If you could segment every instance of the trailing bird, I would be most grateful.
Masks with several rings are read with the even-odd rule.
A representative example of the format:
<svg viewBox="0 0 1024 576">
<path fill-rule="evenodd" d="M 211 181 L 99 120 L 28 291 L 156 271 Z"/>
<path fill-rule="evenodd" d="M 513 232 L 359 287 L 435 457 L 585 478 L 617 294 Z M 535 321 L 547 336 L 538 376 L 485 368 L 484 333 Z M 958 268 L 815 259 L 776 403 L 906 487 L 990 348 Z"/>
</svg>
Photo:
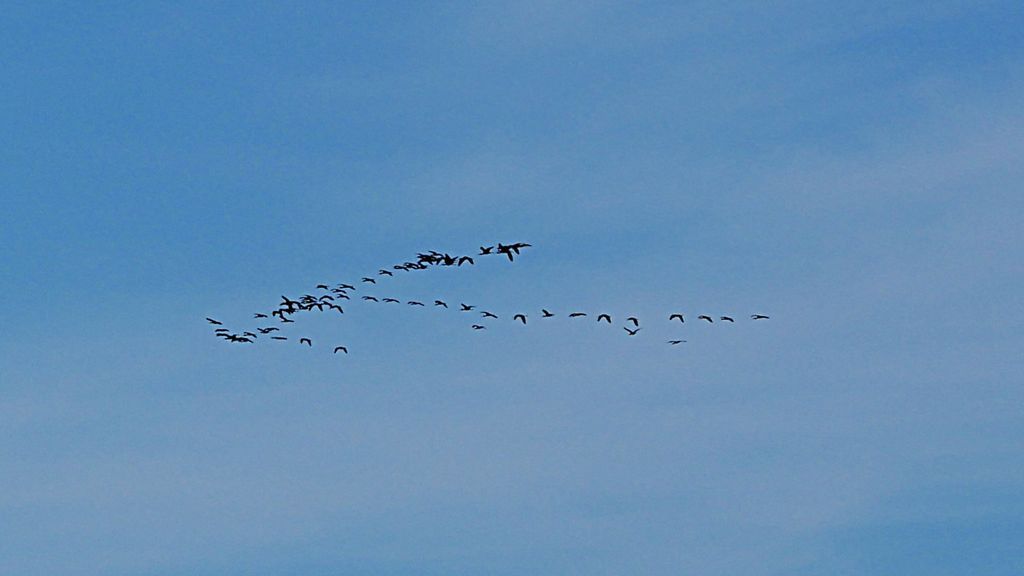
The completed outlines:
<svg viewBox="0 0 1024 576">
<path fill-rule="evenodd" d="M 606 314 L 601 314 L 597 317 L 597 321 L 600 322 L 603 318 L 607 323 L 611 324 L 611 319 L 610 315 Z"/>
<path fill-rule="evenodd" d="M 477 330 L 481 330 L 486 329 L 486 326 L 478 325 L 479 324 L 474 324 L 473 326 L 472 324 L 472 329 Z"/>
<path fill-rule="evenodd" d="M 681 323 L 685 322 L 683 315 L 679 313 L 675 313 L 671 315 L 670 315 L 669 319 L 670 321 L 674 319 L 678 318 Z"/>
<path fill-rule="evenodd" d="M 268 334 L 274 331 L 279 331 L 280 329 L 276 327 L 268 327 L 266 328 L 257 328 L 258 331 L 262 334 Z"/>
<path fill-rule="evenodd" d="M 515 320 L 520 320 L 524 326 L 525 324 L 526 326 L 527 319 L 525 315 L 523 314 L 517 314 L 513 316 L 514 321 Z"/>
<path fill-rule="evenodd" d="M 324 284 L 319 284 L 315 287 L 318 289 L 328 290 L 330 288 L 326 285 Z"/>
<path fill-rule="evenodd" d="M 355 286 L 348 284 L 340 284 L 336 287 L 339 289 L 346 290 L 356 290 Z"/>
<path fill-rule="evenodd" d="M 751 314 L 751 319 L 755 320 L 768 319 L 769 319 L 769 316 L 762 315 L 758 314 L 753 314 L 752 316 Z"/>
<path fill-rule="evenodd" d="M 705 320 L 709 322 L 709 323 L 713 323 L 713 319 L 709 316 L 705 315 L 701 315 L 697 317 L 700 320 Z"/>
<path fill-rule="evenodd" d="M 728 316 L 722 316 L 721 315 L 720 320 L 724 321 L 733 322 L 734 324 L 734 319 Z"/>
<path fill-rule="evenodd" d="M 632 322 L 634 326 L 639 326 L 639 322 L 637 318 L 635 317 L 630 317 L 626 320 Z"/>
<path fill-rule="evenodd" d="M 463 256 L 458 259 L 457 264 L 460 267 L 463 263 L 467 262 L 472 265 L 474 264 L 474 260 L 471 257 L 467 256 Z"/>
<path fill-rule="evenodd" d="M 312 343 L 311 339 L 307 338 L 300 338 L 299 342 L 301 346 L 301 344 L 305 343 L 306 344 L 310 347 L 312 346 Z"/>
<path fill-rule="evenodd" d="M 635 336 L 638 331 L 642 329 L 643 328 L 637 328 L 633 330 L 628 329 L 630 328 L 623 327 L 626 332 L 627 330 L 628 335 L 631 336 Z"/>
<path fill-rule="evenodd" d="M 490 312 L 486 311 L 482 311 L 481 313 L 482 317 L 488 317 L 497 319 L 499 317 L 498 316 Z"/>
<path fill-rule="evenodd" d="M 685 340 L 671 340 L 666 342 L 672 345 L 677 345 L 681 343 L 688 342 Z"/>
<path fill-rule="evenodd" d="M 399 303 L 401 302 L 397 299 L 393 298 L 384 298 L 383 297 L 382 302 L 391 303 Z"/>
<path fill-rule="evenodd" d="M 375 279 L 367 277 L 363 277 L 362 280 L 362 282 L 366 282 L 375 284 L 376 283 Z"/>
<path fill-rule="evenodd" d="M 570 318 L 583 317 L 587 316 L 587 314 L 586 313 L 578 312 L 573 312 L 575 313 L 570 313 L 569 316 Z"/>
<path fill-rule="evenodd" d="M 333 353 L 335 353 L 335 354 L 339 351 L 346 353 L 344 354 L 348 354 L 348 349 L 344 346 L 337 346 L 336 348 L 335 346 Z"/>
<path fill-rule="evenodd" d="M 442 307 L 448 308 L 448 305 L 444 302 L 440 300 L 435 300 L 434 303 L 435 306 L 444 306 Z"/>
<path fill-rule="evenodd" d="M 459 311 L 472 311 L 475 307 L 475 305 L 467 305 L 463 303 L 461 303 L 461 310 Z"/>
<path fill-rule="evenodd" d="M 393 276 L 393 274 L 391 271 L 384 269 L 380 269 L 378 273 L 380 275 Z"/>
<path fill-rule="evenodd" d="M 268 318 L 267 314 L 257 313 L 253 317 L 257 319 L 262 318 Z"/>
<path fill-rule="evenodd" d="M 257 338 L 257 335 L 251 332 L 243 332 L 243 336 L 248 336 L 253 338 Z"/>
<path fill-rule="evenodd" d="M 380 301 L 375 297 L 371 296 L 364 296 L 363 295 L 362 300 L 378 302 Z"/>
<path fill-rule="evenodd" d="M 421 302 L 417 301 L 408 301 L 407 304 L 415 306 L 423 306 L 425 305 Z"/>
<path fill-rule="evenodd" d="M 222 325 L 223 323 L 214 319 L 207 317 L 206 316 L 206 320 L 211 324 L 216 325 Z"/>
<path fill-rule="evenodd" d="M 278 340 L 285 340 L 289 339 L 287 337 L 279 336 L 271 336 L 271 339 Z"/>
<path fill-rule="evenodd" d="M 215 333 L 225 333 L 230 332 L 230 330 L 226 328 L 217 328 L 219 329 L 215 329 Z"/>
<path fill-rule="evenodd" d="M 341 307 L 341 306 L 334 304 L 329 304 L 328 308 L 337 310 L 340 314 L 344 314 L 344 311 Z"/>
<path fill-rule="evenodd" d="M 542 309 L 542 313 L 544 318 L 554 317 L 554 314 L 545 309 Z"/>
<path fill-rule="evenodd" d="M 494 246 L 487 247 L 481 246 L 480 247 L 480 251 L 479 255 L 489 255 L 493 253 Z"/>
</svg>

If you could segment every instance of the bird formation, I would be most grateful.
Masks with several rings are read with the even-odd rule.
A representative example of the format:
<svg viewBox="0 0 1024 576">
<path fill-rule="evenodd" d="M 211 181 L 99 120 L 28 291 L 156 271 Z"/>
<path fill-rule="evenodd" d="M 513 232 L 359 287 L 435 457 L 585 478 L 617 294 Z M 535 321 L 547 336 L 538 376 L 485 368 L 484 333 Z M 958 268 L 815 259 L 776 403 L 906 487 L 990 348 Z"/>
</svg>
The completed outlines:
<svg viewBox="0 0 1024 576">
<path fill-rule="evenodd" d="M 314 311 L 324 313 L 335 312 L 341 316 L 346 312 L 339 303 L 343 300 L 352 301 L 350 293 L 357 291 L 356 285 L 341 282 L 335 284 L 319 283 L 314 287 L 320 294 L 307 294 L 294 298 L 283 295 L 273 310 L 253 313 L 253 319 L 269 321 L 276 318 L 281 326 L 294 323 L 300 315 Z M 420 271 L 435 267 L 453 267 L 472 266 L 477 263 L 471 255 L 456 255 L 432 250 L 418 253 L 415 259 L 378 270 L 377 277 L 363 276 L 359 282 L 372 288 L 377 286 L 379 279 L 396 276 L 394 271 L 407 272 Z M 290 337 L 274 332 L 282 332 L 280 326 L 261 326 L 254 328 L 258 334 L 251 331 L 235 332 L 225 327 L 221 321 L 207 317 L 207 322 L 215 327 L 214 336 L 235 344 L 253 344 L 262 336 L 278 342 L 288 342 Z M 520 255 L 522 250 L 531 247 L 529 243 L 516 242 L 508 244 L 500 243 L 489 246 L 480 246 L 476 258 L 503 254 L 512 263 Z M 477 314 L 478 323 L 487 319 L 500 320 L 499 315 L 487 310 L 478 310 L 478 305 L 459 302 L 458 312 Z M 635 337 L 643 329 L 637 316 L 625 317 L 623 329 L 628 337 Z M 367 303 L 402 304 L 400 299 L 392 297 L 380 297 L 367 294 L 360 296 L 360 300 Z M 512 314 L 511 320 L 526 327 L 529 317 L 526 312 Z M 596 315 L 596 323 L 613 324 L 613 316 L 605 311 Z M 686 316 L 681 312 L 672 312 L 667 318 L 669 322 L 686 323 Z M 311 337 L 302 336 L 297 339 L 298 345 L 312 348 L 314 343 Z M 331 347 L 333 354 L 348 354 L 348 346 L 336 344 Z M 588 317 L 587 312 L 573 311 L 567 314 L 568 318 L 577 320 Z M 540 319 L 554 318 L 559 315 L 543 307 L 540 311 Z M 448 302 L 434 298 L 432 307 L 449 309 Z M 749 318 L 753 321 L 769 320 L 770 316 L 752 313 Z M 712 325 L 715 321 L 713 316 L 702 314 L 695 317 Z M 404 303 L 413 307 L 427 307 L 421 300 L 409 300 Z M 469 327 L 475 331 L 487 330 L 487 325 L 472 322 Z M 733 316 L 717 316 L 720 322 L 736 323 Z M 688 341 L 682 339 L 674 339 L 666 341 L 671 347 Z"/>
</svg>

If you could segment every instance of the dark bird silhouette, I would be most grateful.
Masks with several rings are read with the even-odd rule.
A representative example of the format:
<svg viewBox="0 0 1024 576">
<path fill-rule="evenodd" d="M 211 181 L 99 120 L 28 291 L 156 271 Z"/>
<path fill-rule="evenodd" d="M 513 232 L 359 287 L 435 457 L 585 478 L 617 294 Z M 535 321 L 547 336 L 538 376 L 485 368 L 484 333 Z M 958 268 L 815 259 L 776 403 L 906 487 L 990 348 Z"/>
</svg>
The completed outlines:
<svg viewBox="0 0 1024 576">
<path fill-rule="evenodd" d="M 318 289 L 328 290 L 330 288 L 326 285 L 324 284 L 319 284 L 315 287 Z"/>
<path fill-rule="evenodd" d="M 415 306 L 423 306 L 425 305 L 421 302 L 417 301 L 408 301 L 407 304 Z"/>
<path fill-rule="evenodd" d="M 527 319 L 525 315 L 523 314 L 517 314 L 512 318 L 515 320 L 520 320 L 524 326 L 525 324 L 526 326 Z"/>
<path fill-rule="evenodd" d="M 253 317 L 257 319 L 262 318 L 268 318 L 267 314 L 257 313 Z"/>
<path fill-rule="evenodd" d="M 472 324 L 472 329 L 477 330 L 481 330 L 486 329 L 486 326 L 478 325 L 479 324 L 474 324 L 473 326 Z"/>
<path fill-rule="evenodd" d="M 489 255 L 493 253 L 494 246 L 487 247 L 481 246 L 480 247 L 480 251 L 479 255 Z"/>
<path fill-rule="evenodd" d="M 637 318 L 635 317 L 629 317 L 628 316 L 627 321 L 632 322 L 634 326 L 639 326 L 639 322 Z"/>
<path fill-rule="evenodd" d="M 685 340 L 671 340 L 666 342 L 672 345 L 677 345 L 681 343 L 688 342 Z"/>
<path fill-rule="evenodd" d="M 281 322 L 284 323 L 294 323 L 295 321 L 288 318 L 284 316 L 281 316 Z"/>
<path fill-rule="evenodd" d="M 498 316 L 492 313 L 487 311 L 482 311 L 484 312 L 481 312 L 482 317 L 488 317 L 497 319 L 499 317 Z"/>
<path fill-rule="evenodd" d="M 769 316 L 762 315 L 758 314 L 753 314 L 755 315 L 751 315 L 751 319 L 756 320 L 769 319 Z"/>
<path fill-rule="evenodd" d="M 276 327 L 267 327 L 265 328 L 258 328 L 257 330 L 262 334 L 268 334 L 275 331 L 279 331 L 280 329 Z"/>
<path fill-rule="evenodd" d="M 705 315 L 701 315 L 697 317 L 700 320 L 705 320 L 709 322 L 709 323 L 713 323 L 713 319 L 709 316 Z"/>
<path fill-rule="evenodd" d="M 329 295 L 324 295 L 319 298 L 319 301 L 323 302 L 324 301 L 333 301 L 334 299 L 335 298 Z"/>
<path fill-rule="evenodd" d="M 342 292 L 343 293 L 337 293 L 337 297 L 340 299 L 343 299 L 350 300 L 350 297 L 346 294 Z"/>
<path fill-rule="evenodd" d="M 213 332 L 217 333 L 226 332 L 230 332 L 230 330 L 226 328 L 218 328 Z"/>
<path fill-rule="evenodd" d="M 461 303 L 461 310 L 459 311 L 472 311 L 475 307 L 475 305 L 467 305 L 463 303 Z"/>
<path fill-rule="evenodd" d="M 391 271 L 384 269 L 380 269 L 378 273 L 380 275 L 393 276 L 393 274 Z"/>
<path fill-rule="evenodd" d="M 336 348 L 335 346 L 333 353 L 337 353 L 340 351 L 345 352 L 343 353 L 348 354 L 348 349 L 344 346 L 337 346 Z"/>
<path fill-rule="evenodd" d="M 633 330 L 628 329 L 630 328 L 623 327 L 626 332 L 627 330 L 628 335 L 631 336 L 635 336 L 638 331 L 642 329 L 643 328 L 636 328 Z"/>
<path fill-rule="evenodd" d="M 597 321 L 600 322 L 603 318 L 607 323 L 611 324 L 611 319 L 610 315 L 606 314 L 601 314 L 597 317 Z"/>
<path fill-rule="evenodd" d="M 679 313 L 675 313 L 671 315 L 670 315 L 669 319 L 670 321 L 674 319 L 678 318 L 681 323 L 685 322 L 683 315 Z"/>
<path fill-rule="evenodd" d="M 581 317 L 585 317 L 587 315 L 586 313 L 578 312 L 573 312 L 575 313 L 570 313 L 569 316 L 571 318 Z"/>
<path fill-rule="evenodd" d="M 279 336 L 271 336 L 271 339 L 278 340 L 285 340 L 289 339 L 287 337 Z"/>
<path fill-rule="evenodd" d="M 384 298 L 383 297 L 382 302 L 391 303 L 399 303 L 401 302 L 397 299 L 393 298 Z"/>
<path fill-rule="evenodd" d="M 210 324 L 215 325 L 223 325 L 223 323 L 214 319 L 207 317 L 206 318 L 206 319 Z"/>
<path fill-rule="evenodd" d="M 340 284 L 336 287 L 339 289 L 346 290 L 356 290 L 355 286 L 348 284 Z"/>
<path fill-rule="evenodd" d="M 733 322 L 734 324 L 734 319 L 728 316 L 722 316 L 721 315 L 720 320 L 724 321 Z"/>
<path fill-rule="evenodd" d="M 243 336 L 248 336 L 253 338 L 257 338 L 257 335 L 251 332 L 243 332 Z"/>
<path fill-rule="evenodd" d="M 458 259 L 457 264 L 460 267 L 463 263 L 467 262 L 471 265 L 475 264 L 473 259 L 471 257 L 467 256 L 463 256 Z"/>
<path fill-rule="evenodd" d="M 306 344 L 310 347 L 312 346 L 312 343 L 311 339 L 307 338 L 300 338 L 299 342 L 301 346 L 301 344 L 305 343 Z"/>
<path fill-rule="evenodd" d="M 542 309 L 542 314 L 544 318 L 554 317 L 554 314 L 545 309 Z"/>
<path fill-rule="evenodd" d="M 363 296 L 362 299 L 367 301 L 371 301 L 378 302 L 380 301 L 375 297 L 371 296 Z"/>
<path fill-rule="evenodd" d="M 337 310 L 340 314 L 344 314 L 344 311 L 341 306 L 333 304 L 331 304 L 327 307 L 330 309 L 334 309 Z"/>
<path fill-rule="evenodd" d="M 363 277 L 362 280 L 362 282 L 366 282 L 375 284 L 376 283 L 375 279 L 367 277 Z"/>
<path fill-rule="evenodd" d="M 444 306 L 442 307 L 448 308 L 448 305 L 444 302 L 440 300 L 435 300 L 434 303 L 435 306 Z"/>
</svg>

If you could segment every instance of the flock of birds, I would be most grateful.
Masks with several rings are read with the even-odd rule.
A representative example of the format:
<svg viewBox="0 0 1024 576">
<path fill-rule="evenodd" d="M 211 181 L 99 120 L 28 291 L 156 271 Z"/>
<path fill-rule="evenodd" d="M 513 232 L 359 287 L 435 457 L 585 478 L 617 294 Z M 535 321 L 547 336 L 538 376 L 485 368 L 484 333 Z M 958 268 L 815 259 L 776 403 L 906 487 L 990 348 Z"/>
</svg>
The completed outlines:
<svg viewBox="0 0 1024 576">
<path fill-rule="evenodd" d="M 315 287 L 319 294 L 305 294 L 294 299 L 282 295 L 281 301 L 272 311 L 255 313 L 253 318 L 268 323 L 276 319 L 279 325 L 257 327 L 252 331 L 231 331 L 219 320 L 207 316 L 206 321 L 214 327 L 214 336 L 234 344 L 252 344 L 262 337 L 276 341 L 290 341 L 281 331 L 287 324 L 296 323 L 295 319 L 302 313 L 315 311 L 344 313 L 341 301 L 352 301 L 353 293 L 358 291 L 355 285 L 348 283 L 327 284 L 321 283 Z M 363 276 L 359 283 L 374 287 L 378 280 L 394 276 L 396 272 L 411 272 L 437 266 L 443 267 L 475 265 L 474 257 L 467 255 L 454 256 L 432 250 L 418 253 L 415 261 L 409 261 L 378 270 L 376 277 Z M 492 246 L 480 246 L 477 257 L 503 255 L 512 263 L 524 248 L 532 247 L 529 243 L 518 242 L 510 244 L 498 243 Z M 458 312 L 478 314 L 478 323 L 469 324 L 473 331 L 487 330 L 487 325 L 480 323 L 489 319 L 500 320 L 498 315 L 473 305 L 459 302 Z M 628 336 L 635 337 L 642 328 L 637 317 L 629 316 L 622 327 Z M 398 298 L 361 295 L 359 299 L 365 302 L 401 304 Z M 668 317 L 669 322 L 686 323 L 686 316 L 680 312 L 673 312 Z M 596 315 L 596 322 L 612 324 L 612 316 L 606 312 Z M 512 320 L 527 325 L 529 316 L 525 312 L 512 315 Z M 566 316 L 571 319 L 587 318 L 588 313 L 574 310 Z M 297 339 L 298 344 L 313 347 L 313 339 L 304 336 Z M 542 307 L 540 319 L 554 318 L 558 315 Z M 695 319 L 712 324 L 716 318 L 702 313 Z M 435 298 L 433 307 L 449 309 L 449 303 Z M 348 354 L 347 345 L 335 345 L 332 352 Z M 416 300 L 409 300 L 404 303 L 409 306 L 426 307 L 426 303 Z M 768 320 L 769 316 L 753 313 L 749 318 L 754 321 Z M 718 317 L 719 322 L 735 323 L 735 317 L 724 315 Z M 673 339 L 665 342 L 673 346 L 687 342 L 681 339 Z"/>
</svg>

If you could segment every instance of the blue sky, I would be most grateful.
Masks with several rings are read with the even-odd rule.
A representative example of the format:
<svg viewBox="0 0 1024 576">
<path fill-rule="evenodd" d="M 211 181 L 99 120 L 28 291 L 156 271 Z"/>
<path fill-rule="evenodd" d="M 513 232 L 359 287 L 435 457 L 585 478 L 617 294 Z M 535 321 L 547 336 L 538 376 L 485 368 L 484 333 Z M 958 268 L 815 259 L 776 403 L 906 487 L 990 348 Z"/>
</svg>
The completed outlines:
<svg viewBox="0 0 1024 576">
<path fill-rule="evenodd" d="M 1024 571 L 1024 403 L 1021 322 L 1024 105 L 1024 13 L 1017 2 L 957 2 L 415 3 L 137 3 L 126 5 L 19 3 L 2 9 L 0 289 L 6 300 L 0 348 L 0 573 L 89 575 L 410 574 L 957 574 L 1010 575 Z M 426 248 L 460 252 L 497 240 L 532 242 L 522 259 L 398 277 L 381 296 L 475 302 L 501 313 L 582 310 L 640 315 L 646 327 L 635 339 L 590 324 L 498 325 L 476 334 L 456 312 L 348 305 L 344 320 L 312 319 L 304 326 L 318 347 L 225 346 L 210 337 L 205 315 L 240 324 L 257 310 L 323 281 L 351 281 Z M 673 327 L 661 318 L 671 312 L 769 315 L 771 323 Z M 326 353 L 327 342 L 348 344 L 347 358 Z"/>
</svg>

